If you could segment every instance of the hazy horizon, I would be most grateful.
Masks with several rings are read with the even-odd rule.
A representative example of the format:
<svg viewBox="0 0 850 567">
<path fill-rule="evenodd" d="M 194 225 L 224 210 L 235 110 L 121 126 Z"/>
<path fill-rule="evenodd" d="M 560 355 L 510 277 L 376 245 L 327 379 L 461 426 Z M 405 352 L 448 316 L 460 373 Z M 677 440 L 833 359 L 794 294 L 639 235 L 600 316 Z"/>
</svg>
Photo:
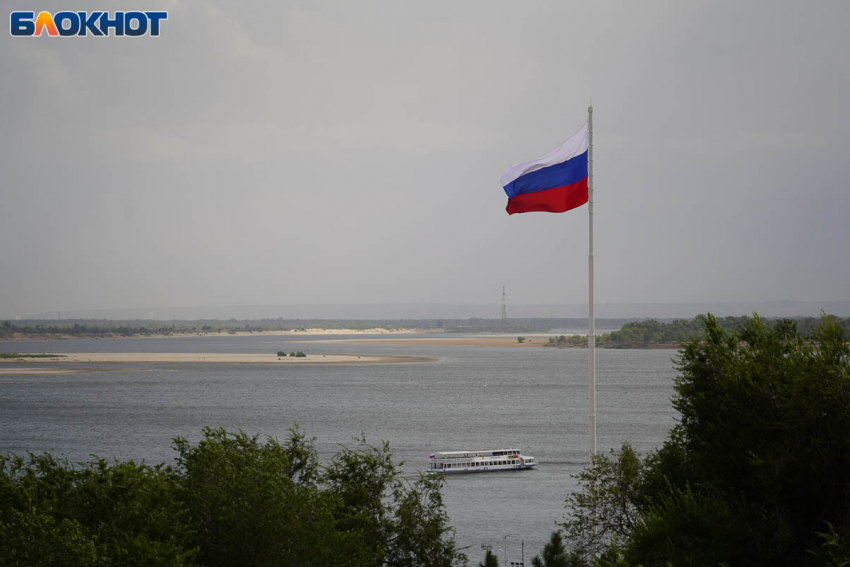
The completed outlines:
<svg viewBox="0 0 850 567">
<path fill-rule="evenodd" d="M 460 319 L 475 318 L 497 320 L 501 315 L 501 304 L 466 304 L 401 303 L 397 304 L 330 304 L 205 306 L 160 308 L 80 310 L 61 312 L 46 312 L 29 314 L 21 319 L 65 320 L 76 319 L 101 320 L 156 320 L 160 321 L 227 320 L 231 319 L 246 320 L 276 319 L 293 320 L 371 320 Z M 850 302 L 810 302 L 779 301 L 775 302 L 632 304 L 596 304 L 596 319 L 690 319 L 700 314 L 711 313 L 718 316 L 750 316 L 755 312 L 764 317 L 807 317 L 818 316 L 823 312 L 841 317 L 850 317 Z M 586 319 L 588 315 L 588 304 L 509 304 L 507 308 L 508 319 L 547 318 Z"/>
<path fill-rule="evenodd" d="M 264 2 L 247 7 L 223 2 L 153 0 L 147 4 L 93 1 L 74 10 L 168 10 L 159 38 L 17 38 L 0 33 L 0 122 L 0 318 L 59 312 L 202 308 L 210 306 L 404 304 L 479 305 L 500 307 L 502 285 L 507 286 L 509 305 L 587 305 L 587 206 L 564 214 L 533 213 L 508 217 L 499 177 L 511 165 L 546 153 L 583 125 L 589 100 L 594 104 L 596 301 L 598 305 L 837 303 L 850 302 L 850 122 L 849 3 L 837 0 L 814 3 L 703 1 L 685 3 L 473 2 Z M 33 9 L 23 0 L 10 0 L 5 12 Z M 39 10 L 69 9 L 64 2 L 44 1 Z"/>
</svg>

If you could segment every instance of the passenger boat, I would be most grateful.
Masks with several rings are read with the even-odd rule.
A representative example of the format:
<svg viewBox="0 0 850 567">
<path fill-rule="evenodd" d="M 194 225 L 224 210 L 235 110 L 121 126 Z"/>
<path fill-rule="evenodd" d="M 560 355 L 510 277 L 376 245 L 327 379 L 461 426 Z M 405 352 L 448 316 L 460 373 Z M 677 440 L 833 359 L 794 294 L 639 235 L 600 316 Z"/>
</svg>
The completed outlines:
<svg viewBox="0 0 850 567">
<path fill-rule="evenodd" d="M 501 449 L 501 450 L 467 451 L 438 452 L 430 456 L 430 465 L 425 472 L 429 473 L 448 474 L 504 471 L 532 469 L 537 463 L 534 457 L 521 455 L 519 449 Z"/>
</svg>

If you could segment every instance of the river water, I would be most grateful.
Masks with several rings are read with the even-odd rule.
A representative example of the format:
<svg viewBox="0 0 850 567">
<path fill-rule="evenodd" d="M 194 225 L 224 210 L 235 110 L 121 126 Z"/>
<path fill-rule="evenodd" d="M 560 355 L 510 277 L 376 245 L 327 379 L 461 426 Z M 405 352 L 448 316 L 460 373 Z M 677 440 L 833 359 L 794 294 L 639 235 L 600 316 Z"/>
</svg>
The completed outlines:
<svg viewBox="0 0 850 567">
<path fill-rule="evenodd" d="M 437 357 L 434 363 L 348 365 L 124 364 L 121 371 L 57 375 L 0 377 L 0 453 L 52 452 L 76 461 L 94 456 L 173 463 L 172 439 L 177 436 L 198 440 L 202 426 L 217 426 L 283 438 L 296 422 L 315 442 L 321 459 L 329 459 L 341 444 L 354 445 L 353 437 L 363 435 L 374 444 L 387 440 L 406 474 L 414 475 L 428 466 L 428 456 L 435 451 L 516 448 L 540 461 L 536 470 L 448 477 L 443 495 L 459 545 L 475 564 L 484 556 L 480 546 L 489 544 L 502 560 L 506 541 L 509 561 L 520 561 L 523 541 L 526 565 L 542 549 L 556 523 L 564 517 L 564 499 L 577 485 L 571 477 L 588 463 L 588 407 L 587 350 L 424 346 L 420 345 L 386 346 L 325 342 L 309 336 L 177 337 L 173 338 L 0 342 L 0 352 L 209 352 L 242 353 L 302 350 L 308 353 L 394 354 Z M 598 449 L 605 452 L 628 441 L 643 454 L 662 444 L 675 421 L 676 413 L 671 406 L 674 350 L 597 350 Z"/>
</svg>

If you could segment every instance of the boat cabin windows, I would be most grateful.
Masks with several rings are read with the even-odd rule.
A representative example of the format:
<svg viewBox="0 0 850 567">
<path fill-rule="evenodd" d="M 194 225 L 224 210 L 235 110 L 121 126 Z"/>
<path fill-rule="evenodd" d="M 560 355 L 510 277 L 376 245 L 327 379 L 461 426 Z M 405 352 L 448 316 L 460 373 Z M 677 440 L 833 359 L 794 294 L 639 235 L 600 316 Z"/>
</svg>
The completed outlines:
<svg viewBox="0 0 850 567">
<path fill-rule="evenodd" d="M 458 452 L 438 453 L 430 468 L 435 471 L 439 470 L 447 472 L 463 472 L 467 471 L 474 472 L 478 470 L 504 470 L 510 468 L 531 468 L 536 465 L 536 460 L 531 457 L 522 456 L 517 449 L 480 452 Z"/>
<path fill-rule="evenodd" d="M 492 453 L 493 456 L 499 456 L 514 455 L 519 453 L 519 450 L 515 450 L 511 449 L 512 450 L 494 451 Z"/>
</svg>

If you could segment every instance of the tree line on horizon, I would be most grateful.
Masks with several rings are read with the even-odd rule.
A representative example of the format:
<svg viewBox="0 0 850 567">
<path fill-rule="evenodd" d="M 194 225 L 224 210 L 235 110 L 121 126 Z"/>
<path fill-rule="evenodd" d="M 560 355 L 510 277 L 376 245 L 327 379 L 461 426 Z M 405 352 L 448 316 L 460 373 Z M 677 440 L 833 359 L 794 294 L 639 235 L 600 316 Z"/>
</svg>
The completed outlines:
<svg viewBox="0 0 850 567">
<path fill-rule="evenodd" d="M 703 317 L 699 316 L 689 320 L 677 319 L 668 323 L 664 323 L 653 320 L 627 323 L 618 331 L 611 332 L 606 339 L 612 342 L 678 342 L 683 343 L 706 337 L 706 331 Z M 794 328 L 796 334 L 803 337 L 811 337 L 815 330 L 822 321 L 821 317 L 801 317 L 797 318 L 760 318 L 767 328 Z M 715 318 L 716 324 L 725 331 L 740 330 L 752 321 L 750 317 L 727 316 Z M 842 318 L 831 316 L 832 320 L 846 332 L 850 331 L 850 318 Z"/>
<path fill-rule="evenodd" d="M 155 320 L 106 320 L 84 319 L 57 320 L 39 319 L 0 322 L 0 339 L 7 339 L 16 334 L 31 335 L 67 335 L 83 337 L 135 336 L 190 334 L 283 331 L 303 332 L 311 328 L 365 330 L 374 328 L 395 329 L 424 329 L 455 333 L 483 333 L 490 332 L 523 333 L 546 332 L 561 328 L 580 328 L 587 325 L 586 318 L 520 318 L 503 320 L 472 317 L 467 319 L 410 319 L 388 320 L 322 319 L 196 320 L 159 321 Z M 699 316 L 692 319 L 597 319 L 597 325 L 604 327 L 621 327 L 618 331 L 597 335 L 597 344 L 612 343 L 631 343 L 686 342 L 700 335 L 702 326 Z M 563 336 L 551 338 L 549 346 L 587 346 L 586 335 Z M 816 316 L 792 318 L 802 333 L 810 333 L 819 320 Z M 739 328 L 748 317 L 724 317 L 717 320 L 724 329 Z M 845 330 L 850 329 L 850 318 L 834 318 Z M 770 326 L 786 319 L 764 318 Z"/>
<path fill-rule="evenodd" d="M 620 330 L 597 335 L 596 344 L 600 346 L 635 343 L 643 344 L 666 343 L 684 343 L 705 338 L 706 331 L 703 316 L 698 316 L 693 319 L 676 319 L 669 322 L 663 322 L 653 319 L 649 320 L 628 322 L 624 324 Z M 810 337 L 823 319 L 814 317 L 800 317 L 791 319 L 785 318 L 759 318 L 769 328 L 794 328 L 797 334 L 803 337 Z M 546 346 L 564 347 L 569 346 L 588 346 L 587 335 L 578 335 L 550 337 Z M 714 319 L 719 327 L 727 331 L 742 329 L 751 319 L 747 317 L 728 316 Z M 830 317 L 830 319 L 846 333 L 850 334 L 850 318 Z"/>
</svg>

